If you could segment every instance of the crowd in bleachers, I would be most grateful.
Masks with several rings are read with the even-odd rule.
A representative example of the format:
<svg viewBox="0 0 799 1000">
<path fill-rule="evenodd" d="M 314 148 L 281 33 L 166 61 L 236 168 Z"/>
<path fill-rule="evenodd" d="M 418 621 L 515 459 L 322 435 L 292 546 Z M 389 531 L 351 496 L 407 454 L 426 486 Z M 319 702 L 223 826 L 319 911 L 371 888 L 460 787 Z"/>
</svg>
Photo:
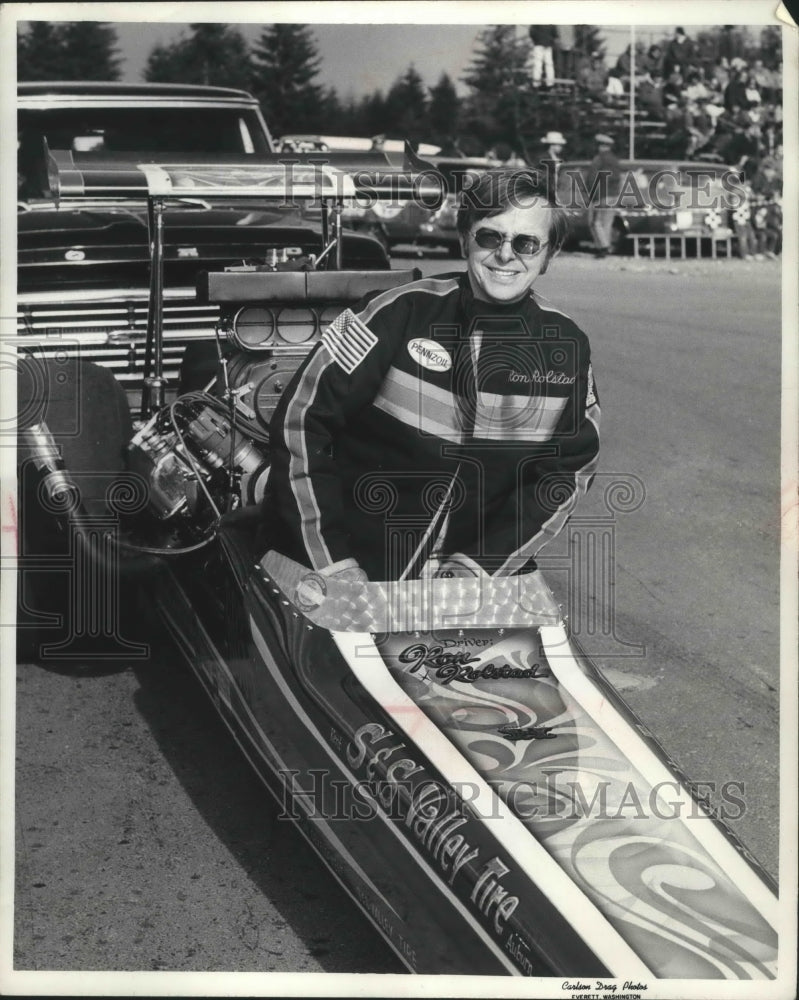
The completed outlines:
<svg viewBox="0 0 799 1000">
<path fill-rule="evenodd" d="M 664 45 L 637 43 L 634 62 L 630 44 L 609 69 L 599 52 L 590 53 L 576 68 L 576 85 L 585 95 L 603 104 L 627 106 L 634 81 L 636 108 L 646 113 L 648 119 L 663 123 L 665 153 L 676 158 L 709 159 L 737 166 L 751 181 L 761 160 L 768 157 L 781 164 L 782 130 L 782 65 L 773 58 L 771 66 L 761 56 L 745 56 L 742 37 L 730 25 L 719 32 L 712 47 L 697 44 L 679 26 L 670 40 Z"/>
<path fill-rule="evenodd" d="M 773 257 L 781 248 L 782 133 L 782 68 L 780 49 L 763 36 L 758 44 L 735 26 L 726 25 L 691 38 L 681 26 L 659 44 L 629 44 L 610 67 L 600 51 L 581 52 L 575 49 L 569 28 L 565 48 L 560 36 L 564 26 L 534 26 L 529 30 L 533 46 L 532 86 L 544 88 L 568 81 L 579 100 L 595 105 L 595 113 L 628 115 L 632 88 L 640 135 L 657 135 L 660 154 L 670 159 L 714 161 L 736 168 L 744 184 L 749 200 L 732 218 L 740 257 Z"/>
</svg>

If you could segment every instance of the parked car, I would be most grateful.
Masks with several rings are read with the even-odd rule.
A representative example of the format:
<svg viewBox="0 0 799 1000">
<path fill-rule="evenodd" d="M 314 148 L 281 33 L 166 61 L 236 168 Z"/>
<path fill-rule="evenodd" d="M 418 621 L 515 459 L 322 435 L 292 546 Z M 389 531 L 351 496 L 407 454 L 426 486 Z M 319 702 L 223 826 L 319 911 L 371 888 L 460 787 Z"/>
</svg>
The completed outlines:
<svg viewBox="0 0 799 1000">
<path fill-rule="evenodd" d="M 377 150 L 402 159 L 405 149 L 405 141 L 397 139 L 384 139 L 375 143 L 375 138 L 311 134 L 285 134 L 278 139 L 276 145 L 281 152 L 315 152 L 334 151 L 363 152 Z M 431 156 L 440 152 L 441 146 L 425 143 L 421 143 L 416 146 L 416 152 L 421 156 Z"/>
<path fill-rule="evenodd" d="M 73 203 L 55 199 L 48 180 L 48 150 L 105 164 L 173 157 L 244 163 L 279 157 L 255 98 L 239 90 L 188 85 L 50 82 L 18 85 L 18 342 L 31 345 L 44 356 L 81 357 L 111 367 L 122 382 L 133 387 L 141 378 L 144 363 L 150 260 L 146 198 L 113 191 Z M 320 211 L 293 204 L 264 206 L 263 201 L 206 203 L 199 188 L 195 196 L 186 196 L 164 213 L 164 307 L 165 376 L 174 381 L 187 343 L 212 340 L 219 313 L 217 305 L 195 300 L 196 274 L 238 263 L 288 268 L 320 250 Z M 384 250 L 373 240 L 349 232 L 343 239 L 343 267 L 384 270 L 390 266 Z"/>
<path fill-rule="evenodd" d="M 470 157 L 432 157 L 432 161 L 436 169 L 443 176 L 447 193 L 440 207 L 429 215 L 420 225 L 415 241 L 419 247 L 445 249 L 451 257 L 460 258 L 462 254 L 456 226 L 458 197 L 463 187 L 473 184 L 480 175 L 487 170 L 500 166 L 498 161 L 488 158 Z"/>
<path fill-rule="evenodd" d="M 659 160 L 621 160 L 622 180 L 619 196 L 615 201 L 616 214 L 613 223 L 612 246 L 616 253 L 623 248 L 627 237 L 634 234 L 676 234 L 706 236 L 731 232 L 731 214 L 745 195 L 734 168 L 715 162 Z M 558 202 L 570 211 L 571 225 L 566 248 L 577 249 L 584 242 L 591 240 L 586 178 L 590 167 L 590 160 L 563 162 L 558 170 Z"/>
<path fill-rule="evenodd" d="M 622 182 L 613 225 L 612 245 L 615 252 L 622 250 L 629 235 L 638 234 L 677 234 L 707 236 L 731 233 L 731 216 L 744 194 L 733 168 L 713 162 L 686 162 L 663 160 L 621 160 Z M 588 217 L 589 192 L 586 180 L 591 160 L 562 162 L 558 172 L 558 201 L 570 211 L 571 223 L 565 248 L 575 250 L 591 239 Z M 445 247 L 452 256 L 459 257 L 461 253 L 456 227 L 457 197 L 449 193 L 440 209 L 422 222 L 416 241 L 420 246 Z"/>
</svg>

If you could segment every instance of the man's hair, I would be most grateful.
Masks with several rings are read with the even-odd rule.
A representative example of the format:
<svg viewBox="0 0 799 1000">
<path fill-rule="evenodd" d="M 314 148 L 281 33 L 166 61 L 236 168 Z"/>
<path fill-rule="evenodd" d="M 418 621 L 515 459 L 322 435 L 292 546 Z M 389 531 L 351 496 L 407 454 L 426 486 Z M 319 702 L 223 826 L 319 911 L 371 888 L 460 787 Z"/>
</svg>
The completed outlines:
<svg viewBox="0 0 799 1000">
<path fill-rule="evenodd" d="M 542 201 L 550 208 L 551 216 L 546 258 L 547 262 L 561 248 L 568 232 L 569 218 L 566 210 L 557 204 L 555 191 L 550 188 L 547 177 L 542 171 L 520 169 L 516 170 L 494 170 L 483 173 L 475 185 L 462 191 L 457 217 L 457 229 L 460 236 L 466 238 L 476 223 L 501 214 L 511 208 L 529 208 L 533 201 Z"/>
</svg>

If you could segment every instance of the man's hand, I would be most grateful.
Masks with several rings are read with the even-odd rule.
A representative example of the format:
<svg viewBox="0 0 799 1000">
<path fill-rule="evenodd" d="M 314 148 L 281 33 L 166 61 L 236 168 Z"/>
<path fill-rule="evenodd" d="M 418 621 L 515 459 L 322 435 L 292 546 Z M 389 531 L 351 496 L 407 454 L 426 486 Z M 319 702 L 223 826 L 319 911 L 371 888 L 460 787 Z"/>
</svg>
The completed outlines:
<svg viewBox="0 0 799 1000">
<path fill-rule="evenodd" d="M 366 572 L 362 569 L 354 558 L 347 558 L 331 564 L 318 571 L 319 575 L 325 578 L 346 582 L 353 582 L 368 583 L 368 578 Z"/>
</svg>

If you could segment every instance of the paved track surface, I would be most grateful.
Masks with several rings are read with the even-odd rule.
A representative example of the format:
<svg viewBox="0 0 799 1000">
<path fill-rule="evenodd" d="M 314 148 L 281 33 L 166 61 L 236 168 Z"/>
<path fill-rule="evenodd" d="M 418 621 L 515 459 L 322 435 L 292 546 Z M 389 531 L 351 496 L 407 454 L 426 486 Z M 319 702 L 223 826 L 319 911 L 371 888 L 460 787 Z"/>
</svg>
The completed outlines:
<svg viewBox="0 0 799 1000">
<path fill-rule="evenodd" d="M 539 291 L 576 318 L 591 336 L 603 413 L 602 474 L 580 513 L 572 546 L 591 536 L 613 537 L 614 559 L 589 590 L 570 574 L 566 537 L 542 564 L 562 601 L 570 604 L 572 626 L 581 642 L 691 777 L 715 784 L 717 805 L 725 782 L 741 782 L 745 813 L 731 825 L 773 874 L 777 869 L 779 623 L 778 597 L 780 362 L 779 268 L 775 263 L 597 261 L 577 255 L 562 257 L 540 282 Z M 162 645 L 143 664 L 99 665 L 78 674 L 21 664 L 17 684 L 17 730 L 15 966 L 27 970 L 159 970 L 400 972 L 403 968 L 290 824 L 277 819 L 277 811 L 176 654 Z M 605 487 L 616 479 L 638 489 L 632 512 L 612 510 Z M 426 274 L 453 269 L 447 260 L 396 259 L 395 266 L 421 264 Z"/>
</svg>

